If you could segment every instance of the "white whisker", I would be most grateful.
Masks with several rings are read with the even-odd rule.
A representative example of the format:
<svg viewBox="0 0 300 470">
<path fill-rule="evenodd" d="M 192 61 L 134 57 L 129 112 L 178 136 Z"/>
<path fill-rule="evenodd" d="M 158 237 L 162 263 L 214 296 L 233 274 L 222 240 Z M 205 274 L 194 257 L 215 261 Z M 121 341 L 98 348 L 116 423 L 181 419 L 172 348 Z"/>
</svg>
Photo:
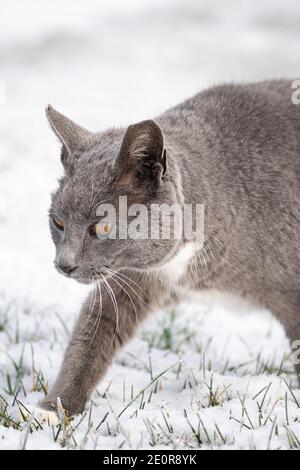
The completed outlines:
<svg viewBox="0 0 300 470">
<path fill-rule="evenodd" d="M 119 330 L 119 311 L 117 301 L 114 293 L 111 287 L 105 277 L 102 277 L 103 281 L 107 287 L 108 288 L 108 292 L 110 296 L 114 307 L 116 318 L 116 324 L 115 333 L 113 339 L 114 340 L 116 334 Z"/>
<path fill-rule="evenodd" d="M 90 280 L 93 286 L 93 289 L 91 298 L 90 302 L 89 311 L 87 318 L 85 322 L 86 323 L 88 322 L 93 311 L 94 310 L 97 296 L 96 291 L 96 287 L 92 278 L 90 278 Z"/>
<path fill-rule="evenodd" d="M 86 340 L 88 338 L 91 333 L 92 333 L 94 328 L 94 327 L 98 324 L 99 316 L 101 320 L 102 310 L 102 303 L 101 288 L 99 284 L 99 282 L 97 282 L 97 284 L 99 292 L 99 297 L 100 295 L 99 301 L 99 305 L 97 313 L 96 318 L 92 326 L 86 336 Z"/>
<path fill-rule="evenodd" d="M 128 297 L 133 307 L 135 315 L 136 321 L 137 325 L 138 323 L 138 316 L 136 307 L 132 298 L 126 289 L 121 284 L 116 278 L 116 273 L 110 273 L 114 282 L 116 282 L 119 287 L 123 290 Z"/>
<path fill-rule="evenodd" d="M 98 280 L 97 284 L 99 292 L 99 309 L 101 313 L 100 314 L 98 317 L 98 320 L 96 326 L 95 332 L 92 339 L 91 344 L 92 344 L 95 338 L 101 322 L 103 308 L 102 303 L 103 302 L 102 299 L 101 282 L 101 280 Z"/>
<path fill-rule="evenodd" d="M 148 307 L 149 305 L 148 303 L 144 301 L 134 289 L 133 287 L 128 284 L 125 280 L 120 277 L 121 273 L 119 271 L 118 273 L 113 271 L 108 268 L 104 268 L 111 274 L 113 274 L 116 276 L 130 288 L 141 302 Z M 130 281 L 131 281 L 139 287 L 133 280 L 128 277 L 124 275 L 121 275 L 124 277 Z M 140 288 L 144 294 L 146 294 L 144 290 Z"/>
</svg>

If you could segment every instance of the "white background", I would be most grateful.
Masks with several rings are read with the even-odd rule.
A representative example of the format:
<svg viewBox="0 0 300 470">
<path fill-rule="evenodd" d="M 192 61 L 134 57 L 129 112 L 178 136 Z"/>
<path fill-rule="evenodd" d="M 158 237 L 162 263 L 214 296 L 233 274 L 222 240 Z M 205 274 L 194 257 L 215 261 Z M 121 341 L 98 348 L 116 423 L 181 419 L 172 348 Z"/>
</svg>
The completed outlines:
<svg viewBox="0 0 300 470">
<path fill-rule="evenodd" d="M 298 0 L 268 0 L 263 2 L 228 0 L 181 0 L 73 1 L 1 0 L 0 12 L 0 394 L 8 403 L 0 402 L 5 414 L 14 417 L 18 410 L 8 389 L 7 375 L 20 391 L 18 397 L 23 402 L 36 402 L 44 394 L 32 391 L 33 357 L 35 370 L 43 372 L 46 383 L 53 383 L 67 340 L 67 335 L 88 289 L 65 279 L 56 273 L 52 263 L 54 252 L 48 229 L 47 212 L 51 193 L 62 170 L 59 160 L 59 147 L 45 120 L 44 109 L 48 102 L 86 127 L 95 130 L 127 124 L 153 116 L 207 86 L 223 82 L 300 76 L 300 5 Z M 289 346 L 281 328 L 268 313 L 256 312 L 248 315 L 210 299 L 177 307 L 175 320 L 170 322 L 170 313 L 159 312 L 119 356 L 98 389 L 101 395 L 111 380 L 108 399 L 95 394 L 91 421 L 85 418 L 76 431 L 76 445 L 86 448 L 175 447 L 197 447 L 198 443 L 184 414 L 186 408 L 189 420 L 197 429 L 199 413 L 204 426 L 200 426 L 202 448 L 288 448 L 300 439 L 299 408 L 283 379 L 276 376 L 285 351 L 289 355 Z M 61 438 L 54 442 L 52 430 L 47 428 L 28 434 L 28 425 L 5 427 L 0 416 L 0 448 L 61 448 Z M 153 398 L 139 411 L 140 398 L 132 404 L 119 421 L 115 417 L 130 400 L 131 386 L 136 394 L 149 384 L 149 356 L 152 362 L 154 376 L 181 360 L 182 368 L 177 375 L 177 366 L 164 375 Z M 211 387 L 218 398 L 214 407 L 209 399 L 210 369 L 214 371 Z M 256 399 L 252 398 L 271 383 L 260 414 L 256 402 L 262 402 L 264 392 Z M 108 411 L 108 418 L 96 432 L 96 427 Z M 288 358 L 284 363 L 284 370 L 292 371 Z M 71 436 L 64 447 L 76 446 Z M 172 338 L 165 342 L 163 331 Z M 241 402 L 244 398 L 249 419 Z M 151 385 L 144 396 L 149 398 Z"/>
</svg>

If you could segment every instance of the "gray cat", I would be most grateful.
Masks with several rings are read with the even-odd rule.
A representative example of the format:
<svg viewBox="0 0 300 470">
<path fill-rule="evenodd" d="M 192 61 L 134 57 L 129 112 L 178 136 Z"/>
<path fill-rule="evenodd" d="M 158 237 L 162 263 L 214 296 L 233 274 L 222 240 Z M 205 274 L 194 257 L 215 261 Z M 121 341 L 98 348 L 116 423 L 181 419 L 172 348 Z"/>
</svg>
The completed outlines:
<svg viewBox="0 0 300 470">
<path fill-rule="evenodd" d="M 40 406 L 46 410 L 56 410 L 58 397 L 69 416 L 82 412 L 87 398 L 105 373 L 115 354 L 134 334 L 139 323 L 153 310 L 178 301 L 188 292 L 212 289 L 244 297 L 253 304 L 271 310 L 284 326 L 291 341 L 300 339 L 300 107 L 293 104 L 291 81 L 271 81 L 253 84 L 219 86 L 202 92 L 158 117 L 155 121 L 147 120 L 123 129 L 112 129 L 99 133 L 92 133 L 81 127 L 49 106 L 45 112 L 52 128 L 62 144 L 61 157 L 65 172 L 53 197 L 50 212 L 50 228 L 57 251 L 55 263 L 58 270 L 70 278 L 86 283 L 94 281 L 95 287 L 83 307 L 65 355 L 61 370 L 52 389 Z M 152 203 L 205 204 L 204 244 L 201 248 L 183 236 L 179 239 L 141 239 L 99 238 L 99 218 L 95 210 L 103 200 L 117 207 L 120 196 L 127 196 L 129 204 L 142 203 L 149 208 Z"/>
</svg>

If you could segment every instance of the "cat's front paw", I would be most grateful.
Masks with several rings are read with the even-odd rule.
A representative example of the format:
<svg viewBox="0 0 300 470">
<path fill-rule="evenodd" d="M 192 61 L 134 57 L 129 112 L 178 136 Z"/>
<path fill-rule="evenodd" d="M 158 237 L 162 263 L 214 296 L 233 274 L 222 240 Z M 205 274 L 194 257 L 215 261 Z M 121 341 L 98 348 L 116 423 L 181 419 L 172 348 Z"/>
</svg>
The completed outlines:
<svg viewBox="0 0 300 470">
<path fill-rule="evenodd" d="M 56 426 L 60 421 L 60 420 L 56 411 L 51 411 L 53 410 L 46 409 L 39 405 L 34 405 L 30 404 L 32 405 L 25 405 L 27 406 L 22 409 L 22 415 L 26 420 L 26 421 L 32 418 L 32 419 L 36 419 L 39 423 L 45 423 L 49 425 L 50 426 Z"/>
</svg>

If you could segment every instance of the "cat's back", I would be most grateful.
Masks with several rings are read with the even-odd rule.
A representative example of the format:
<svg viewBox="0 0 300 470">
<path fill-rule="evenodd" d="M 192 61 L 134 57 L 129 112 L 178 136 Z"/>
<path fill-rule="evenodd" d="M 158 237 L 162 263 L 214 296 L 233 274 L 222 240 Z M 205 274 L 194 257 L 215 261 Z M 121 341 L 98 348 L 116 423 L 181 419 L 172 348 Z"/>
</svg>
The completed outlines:
<svg viewBox="0 0 300 470">
<path fill-rule="evenodd" d="M 283 233 L 282 244 L 291 247 L 291 262 L 299 262 L 300 255 L 295 256 L 295 252 L 299 253 L 300 236 L 300 105 L 294 104 L 292 98 L 294 91 L 291 81 L 272 81 L 241 85 L 224 85 L 205 90 L 166 113 L 164 118 L 168 129 L 167 136 L 176 143 L 178 151 L 177 158 L 180 167 L 184 190 L 190 199 L 200 200 L 207 204 L 214 200 L 214 212 L 219 206 L 223 212 L 226 205 L 234 210 L 244 232 L 239 240 L 252 239 L 255 246 L 263 242 L 255 239 L 265 236 L 262 226 L 274 234 Z M 209 194 L 205 191 L 206 187 L 210 187 Z M 289 234 L 285 229 L 289 225 Z"/>
<path fill-rule="evenodd" d="M 281 173 L 282 169 L 293 174 L 293 178 L 300 182 L 300 105 L 293 103 L 293 95 L 295 91 L 292 87 L 293 82 L 286 80 L 274 80 L 256 83 L 239 85 L 233 84 L 217 86 L 203 91 L 168 111 L 162 117 L 162 123 L 166 129 L 167 137 L 177 143 L 181 150 L 185 145 L 188 149 L 187 158 L 194 168 L 201 163 L 202 167 L 212 163 L 218 164 L 224 174 L 232 177 L 248 170 L 259 179 L 264 175 L 273 177 L 276 172 Z"/>
<path fill-rule="evenodd" d="M 275 137 L 281 133 L 280 137 L 284 137 L 283 132 L 289 127 L 291 137 L 297 137 L 300 143 L 300 105 L 293 103 L 293 95 L 295 91 L 292 87 L 293 82 L 286 80 L 274 80 L 248 84 L 229 84 L 212 87 L 201 92 L 166 112 L 163 116 L 168 132 L 172 132 L 172 128 L 177 130 L 173 133 L 180 136 L 194 134 L 195 138 L 201 131 L 211 132 L 217 140 L 222 139 L 227 139 L 231 136 L 236 139 L 244 140 L 248 138 L 254 139 L 265 138 L 267 133 L 271 133 L 271 137 Z"/>
<path fill-rule="evenodd" d="M 216 87 L 205 91 L 194 97 L 194 110 L 195 122 L 199 118 L 208 124 L 224 138 L 230 133 L 237 139 L 250 139 L 258 142 L 266 139 L 273 140 L 285 139 L 286 131 L 291 142 L 296 138 L 299 145 L 300 139 L 300 105 L 296 105 L 293 101 L 293 90 L 291 81 L 283 80 L 275 80 L 242 85 L 227 85 Z"/>
</svg>

